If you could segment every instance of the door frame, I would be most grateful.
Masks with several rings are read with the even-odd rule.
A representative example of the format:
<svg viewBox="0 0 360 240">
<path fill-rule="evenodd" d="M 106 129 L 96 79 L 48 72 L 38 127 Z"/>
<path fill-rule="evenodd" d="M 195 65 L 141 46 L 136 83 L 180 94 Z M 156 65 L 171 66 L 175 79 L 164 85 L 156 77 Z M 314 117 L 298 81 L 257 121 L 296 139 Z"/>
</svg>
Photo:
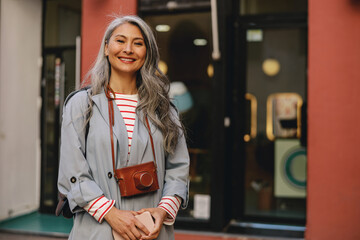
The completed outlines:
<svg viewBox="0 0 360 240">
<path fill-rule="evenodd" d="M 57 184 L 58 172 L 56 167 L 56 174 L 53 175 L 51 180 L 54 182 L 53 189 L 56 189 L 56 194 L 53 194 L 52 199 L 54 205 L 50 206 L 45 203 L 45 181 L 47 181 L 46 177 L 47 160 L 47 156 L 46 152 L 48 151 L 45 140 L 46 139 L 45 135 L 47 130 L 46 124 L 45 123 L 47 107 L 46 98 L 46 72 L 46 61 L 42 67 L 41 95 L 43 102 L 41 109 L 41 178 L 40 201 L 40 212 L 45 213 L 54 213 L 58 199 L 57 188 Z M 55 130 L 54 135 L 55 143 L 58 147 L 54 151 L 54 159 L 52 160 L 54 165 L 58 166 L 59 162 L 60 138 L 60 123 L 61 111 L 63 99 L 60 99 L 60 105 L 54 109 L 55 111 L 55 120 L 54 124 Z M 68 50 L 76 50 L 76 46 L 67 46 L 65 47 L 43 47 L 43 51 L 42 56 L 45 62 L 47 55 L 55 55 L 56 58 L 60 58 L 62 63 L 63 59 L 63 53 Z"/>
<path fill-rule="evenodd" d="M 234 24 L 235 28 L 233 38 L 235 39 L 233 61 L 233 67 L 232 89 L 229 94 L 233 100 L 228 100 L 232 105 L 232 122 L 231 131 L 233 134 L 231 138 L 233 142 L 228 144 L 233 146 L 228 147 L 228 151 L 232 151 L 231 174 L 232 178 L 230 182 L 235 186 L 239 187 L 240 191 L 231 191 L 226 194 L 233 199 L 237 199 L 232 202 L 232 208 L 228 220 L 233 218 L 234 214 L 241 217 L 238 221 L 230 220 L 228 224 L 228 228 L 230 232 L 240 232 L 250 234 L 252 233 L 269 235 L 303 237 L 305 228 L 300 226 L 305 226 L 305 221 L 299 221 L 292 219 L 281 219 L 269 217 L 247 217 L 244 213 L 244 202 L 245 190 L 244 186 L 245 166 L 245 144 L 242 137 L 245 133 L 245 127 L 246 121 L 243 116 L 245 116 L 245 100 L 244 96 L 246 92 L 246 64 L 247 54 L 246 49 L 247 45 L 246 34 L 247 30 L 251 29 L 284 28 L 302 28 L 307 29 L 307 14 L 292 14 L 272 15 L 240 16 L 236 13 Z M 283 224 L 287 224 L 288 230 L 281 230 Z M 290 228 L 289 224 L 295 225 L 300 227 Z M 264 225 L 254 224 L 260 222 L 265 223 Z M 306 53 L 307 51 L 307 42 L 306 44 Z M 307 88 L 307 80 L 306 82 L 306 90 Z"/>
</svg>

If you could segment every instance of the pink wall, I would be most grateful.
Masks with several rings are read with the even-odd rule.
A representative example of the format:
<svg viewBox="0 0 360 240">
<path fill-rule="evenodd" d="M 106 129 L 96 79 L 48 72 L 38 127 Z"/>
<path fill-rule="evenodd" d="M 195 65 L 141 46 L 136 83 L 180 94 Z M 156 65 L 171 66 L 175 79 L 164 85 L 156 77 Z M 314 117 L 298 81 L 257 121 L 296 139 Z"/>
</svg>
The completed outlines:
<svg viewBox="0 0 360 240">
<path fill-rule="evenodd" d="M 325 1 L 309 0 L 309 47 L 308 110 L 308 173 L 307 226 L 306 239 L 313 240 L 343 239 L 350 240 L 360 239 L 360 88 L 360 0 L 329 0 Z"/>
<path fill-rule="evenodd" d="M 110 15 L 117 14 L 129 15 L 137 13 L 137 0 L 82 0 L 82 46 L 81 69 L 81 73 L 82 79 L 88 71 L 95 60 L 100 46 L 101 41 L 107 25 L 112 19 Z"/>
</svg>

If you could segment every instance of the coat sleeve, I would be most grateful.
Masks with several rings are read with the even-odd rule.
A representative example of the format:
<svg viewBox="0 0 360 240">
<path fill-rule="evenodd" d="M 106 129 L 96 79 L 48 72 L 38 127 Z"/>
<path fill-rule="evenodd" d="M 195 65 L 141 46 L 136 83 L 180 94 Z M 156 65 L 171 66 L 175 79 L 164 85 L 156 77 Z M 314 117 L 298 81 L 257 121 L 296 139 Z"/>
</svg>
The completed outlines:
<svg viewBox="0 0 360 240">
<path fill-rule="evenodd" d="M 163 192 L 163 196 L 173 196 L 177 195 L 183 199 L 181 207 L 186 208 L 188 203 L 189 187 L 189 170 L 190 160 L 185 137 L 183 132 L 181 131 L 176 148 L 172 154 L 168 154 L 165 165 L 165 180 Z M 171 113 L 174 117 L 175 122 L 180 126 L 179 116 L 174 108 Z"/>
<path fill-rule="evenodd" d="M 61 131 L 61 136 L 60 159 L 58 179 L 58 188 L 61 193 L 67 196 L 70 208 L 73 212 L 82 211 L 82 207 L 86 205 L 90 201 L 104 194 L 103 192 L 93 179 L 91 170 L 85 157 L 85 133 L 86 129 L 85 122 L 86 112 L 88 105 L 88 97 L 86 91 L 81 91 L 72 97 L 63 108 L 63 117 Z"/>
</svg>

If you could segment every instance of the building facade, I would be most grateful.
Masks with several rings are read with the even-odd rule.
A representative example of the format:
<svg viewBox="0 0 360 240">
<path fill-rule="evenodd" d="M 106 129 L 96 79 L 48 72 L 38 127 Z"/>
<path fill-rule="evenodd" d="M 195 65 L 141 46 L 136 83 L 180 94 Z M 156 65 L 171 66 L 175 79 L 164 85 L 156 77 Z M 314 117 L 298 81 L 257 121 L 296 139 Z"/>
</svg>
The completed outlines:
<svg viewBox="0 0 360 240">
<path fill-rule="evenodd" d="M 53 212 L 57 199 L 56 188 L 61 107 L 66 95 L 79 86 L 96 57 L 103 33 L 113 14 L 138 14 L 154 29 L 159 46 L 161 58 L 160 67 L 168 75 L 171 82 L 171 92 L 188 132 L 188 143 L 191 160 L 190 178 L 191 182 L 189 207 L 179 213 L 175 228 L 216 232 L 229 232 L 273 236 L 305 237 L 309 239 L 359 239 L 360 232 L 357 226 L 360 222 L 359 191 L 360 179 L 356 176 L 360 166 L 356 151 L 360 129 L 356 124 L 360 118 L 357 108 L 360 98 L 356 91 L 359 87 L 360 33 L 360 3 L 356 1 L 328 1 L 242 0 L 222 1 L 190 0 L 166 1 L 131 0 L 79 1 L 1 0 L 0 124 L 1 188 L 0 218 L 3 219 L 38 209 L 42 212 Z M 14 102 L 25 107 L 17 109 L 9 105 Z M 25 94 L 16 94 L 23 86 L 27 88 Z M 25 45 L 21 40 L 24 32 L 28 40 Z"/>
</svg>

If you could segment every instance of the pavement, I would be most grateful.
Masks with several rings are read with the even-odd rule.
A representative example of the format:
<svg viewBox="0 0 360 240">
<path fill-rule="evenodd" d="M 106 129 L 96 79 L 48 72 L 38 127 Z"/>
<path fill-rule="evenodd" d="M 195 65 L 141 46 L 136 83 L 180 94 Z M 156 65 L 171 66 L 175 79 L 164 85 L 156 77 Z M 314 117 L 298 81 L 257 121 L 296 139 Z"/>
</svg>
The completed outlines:
<svg viewBox="0 0 360 240">
<path fill-rule="evenodd" d="M 72 219 L 66 219 L 62 217 L 57 217 L 52 214 L 42 214 L 36 211 L 31 213 L 1 221 L 0 222 L 0 240 L 23 240 L 21 239 L 30 240 L 66 240 L 73 224 Z M 247 236 L 243 235 L 214 232 L 197 231 L 179 230 L 175 230 L 175 240 L 249 240 L 296 240 L 296 238 L 263 237 L 257 236 Z M 303 240 L 303 238 L 297 238 L 297 240 Z"/>
<path fill-rule="evenodd" d="M 266 237 L 246 236 L 227 234 L 213 234 L 205 233 L 203 234 L 195 232 L 187 231 L 180 231 L 182 232 L 177 232 L 175 236 L 175 240 L 232 240 L 304 240 L 300 238 L 280 238 Z M 57 236 L 49 236 L 35 235 L 23 234 L 14 232 L 0 232 L 0 240 L 65 240 L 68 239 L 63 237 Z"/>
<path fill-rule="evenodd" d="M 9 233 L 1 233 L 0 231 L 0 240 L 64 240 L 68 239 L 66 238 L 60 237 L 62 238 L 54 237 L 42 236 L 32 235 L 28 235 Z"/>
</svg>

